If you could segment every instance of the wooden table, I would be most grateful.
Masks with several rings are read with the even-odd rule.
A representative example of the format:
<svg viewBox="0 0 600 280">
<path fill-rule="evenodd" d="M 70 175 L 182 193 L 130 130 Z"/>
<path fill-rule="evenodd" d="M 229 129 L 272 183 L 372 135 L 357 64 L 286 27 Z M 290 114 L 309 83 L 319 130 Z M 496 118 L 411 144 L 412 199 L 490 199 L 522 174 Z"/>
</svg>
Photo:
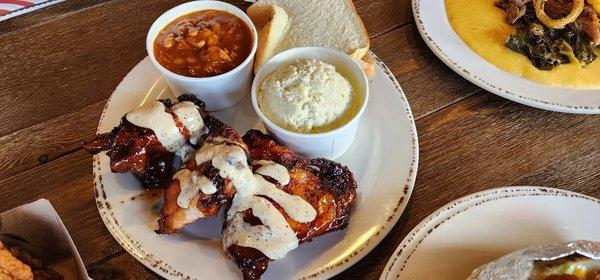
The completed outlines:
<svg viewBox="0 0 600 280">
<path fill-rule="evenodd" d="M 91 157 L 79 147 L 81 142 L 94 136 L 99 117 L 105 103 L 118 83 L 145 55 L 145 36 L 150 25 L 162 12 L 184 1 L 138 0 L 72 0 L 0 24 L 0 156 L 0 212 L 40 198 L 48 198 L 58 211 L 79 249 L 93 279 L 150 279 L 161 278 L 137 262 L 117 244 L 102 223 L 95 205 L 92 184 Z M 406 211 L 386 238 L 367 256 L 335 279 L 376 279 L 396 247 L 411 229 L 425 217 L 447 202 L 477 191 L 508 185 L 538 185 L 567 189 L 600 198 L 600 116 L 570 115 L 539 110 L 508 101 L 478 88 L 457 75 L 439 61 L 425 45 L 414 26 L 409 0 L 355 0 L 355 4 L 371 36 L 371 48 L 391 69 L 401 84 L 413 110 L 420 141 L 420 161 L 417 182 Z M 238 0 L 237 4 L 244 9 L 249 5 Z"/>
</svg>

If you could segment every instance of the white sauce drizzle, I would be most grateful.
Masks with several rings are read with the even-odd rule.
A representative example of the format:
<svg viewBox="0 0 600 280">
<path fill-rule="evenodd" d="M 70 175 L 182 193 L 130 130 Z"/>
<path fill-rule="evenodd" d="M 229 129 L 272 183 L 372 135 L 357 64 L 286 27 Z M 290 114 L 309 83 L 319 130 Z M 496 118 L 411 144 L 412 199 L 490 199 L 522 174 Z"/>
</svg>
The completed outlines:
<svg viewBox="0 0 600 280">
<path fill-rule="evenodd" d="M 181 162 L 187 162 L 194 154 L 195 150 L 193 147 L 186 143 L 178 150 L 174 153 L 183 161 Z"/>
<path fill-rule="evenodd" d="M 141 107 L 127 114 L 126 119 L 134 125 L 150 129 L 154 132 L 160 142 L 169 152 L 176 153 L 186 144 L 186 140 L 177 126 L 173 117 L 170 113 L 166 112 L 164 104 L 156 100 L 152 100 Z M 195 144 L 203 133 L 204 123 L 196 105 L 189 101 L 186 101 L 175 104 L 172 109 L 185 127 L 191 132 L 190 143 Z M 181 152 L 177 155 L 185 155 L 185 153 Z"/>
<path fill-rule="evenodd" d="M 177 198 L 177 203 L 181 208 L 188 209 L 192 200 L 197 197 L 198 197 L 200 192 L 207 194 L 213 194 L 217 192 L 217 188 L 211 180 L 204 176 L 197 173 L 197 171 L 192 171 L 185 169 L 180 170 L 174 175 L 174 179 L 178 179 L 180 186 L 180 192 Z"/>
<path fill-rule="evenodd" d="M 236 194 L 227 215 L 228 225 L 223 233 L 223 244 L 225 249 L 234 244 L 241 246 L 255 248 L 271 259 L 281 259 L 290 251 L 298 246 L 299 241 L 283 215 L 270 201 L 261 196 L 267 196 L 281 206 L 288 216 L 299 222 L 306 223 L 312 221 L 316 218 L 316 211 L 311 205 L 299 196 L 289 194 L 281 190 L 258 174 L 253 174 L 247 163 L 246 152 L 239 146 L 226 143 L 215 143 L 218 139 L 214 139 L 213 143 L 207 142 L 196 153 L 195 160 L 198 165 L 210 161 L 213 166 L 218 169 L 221 177 L 231 180 L 236 189 Z M 289 183 L 290 177 L 286 168 L 274 162 L 266 161 L 257 161 L 256 164 L 261 164 L 261 172 L 285 185 Z M 248 209 L 252 209 L 253 215 L 260 219 L 263 225 L 251 226 L 243 221 L 243 212 Z M 184 197 L 183 187 L 177 202 L 181 199 L 182 204 L 189 204 L 189 197 Z M 189 188 L 193 191 L 198 189 L 203 190 L 203 186 Z M 210 184 L 207 182 L 197 181 L 198 184 Z"/>
<path fill-rule="evenodd" d="M 198 177 L 194 177 L 199 179 L 193 183 L 198 184 L 201 186 L 200 190 L 205 194 L 213 194 L 217 192 L 217 188 L 211 180 L 204 176 L 200 176 Z"/>
<path fill-rule="evenodd" d="M 170 152 L 175 152 L 185 143 L 185 139 L 176 125 L 172 115 L 165 111 L 165 106 L 160 101 L 153 100 L 138 109 L 127 114 L 126 119 L 133 124 L 142 127 L 150 129 L 154 132 L 161 144 Z"/>
<path fill-rule="evenodd" d="M 240 147 L 236 145 L 205 143 L 196 153 L 195 161 L 198 165 L 210 161 L 215 168 L 219 170 L 219 175 L 223 178 L 227 178 L 231 180 L 236 189 L 236 192 L 244 196 L 251 194 L 254 188 L 253 183 L 254 185 L 253 175 L 247 163 L 245 151 Z"/>
<path fill-rule="evenodd" d="M 299 196 L 295 195 L 291 195 L 278 188 L 273 184 L 269 182 L 259 175 L 255 175 L 255 195 L 261 195 L 269 197 L 280 205 L 291 218 L 299 222 L 304 223 L 310 222 L 316 218 L 316 210 L 306 201 Z M 237 212 L 243 211 L 249 208 L 238 209 Z M 235 202 L 232 206 L 234 206 Z"/>
<path fill-rule="evenodd" d="M 184 215 L 183 220 L 179 221 L 178 225 L 175 227 L 180 228 L 199 219 L 204 217 L 205 215 L 195 207 L 191 207 L 186 211 L 184 211 L 185 217 Z M 191 200 L 189 204 L 190 205 L 196 205 L 198 200 L 197 196 Z"/>
<path fill-rule="evenodd" d="M 255 172 L 255 173 L 270 177 L 274 179 L 283 185 L 287 185 L 290 181 L 290 176 L 288 170 L 283 166 L 272 161 L 264 160 L 257 160 L 250 163 L 253 165 L 262 165 Z"/>
<path fill-rule="evenodd" d="M 259 218 L 263 225 L 252 226 L 244 222 L 242 213 L 237 213 L 230 219 L 228 224 L 223 233 L 223 245 L 225 249 L 234 244 L 245 247 L 249 247 L 257 249 L 271 259 L 281 259 L 290 251 L 294 249 L 298 246 L 299 242 L 294 232 L 289 225 L 280 212 L 276 209 L 274 205 L 264 198 L 256 196 L 251 196 L 244 198 L 239 198 L 237 195 L 234 199 L 234 204 L 239 205 L 243 204 L 247 208 L 252 208 L 253 215 Z"/>
<path fill-rule="evenodd" d="M 172 106 L 171 108 L 174 113 L 186 128 L 190 131 L 191 135 L 189 140 L 191 144 L 196 145 L 200 138 L 203 133 L 204 123 L 199 111 L 199 108 L 194 103 L 187 101 L 183 101 L 185 102 L 180 102 Z"/>
<path fill-rule="evenodd" d="M 267 196 L 279 204 L 290 217 L 296 221 L 305 223 L 316 219 L 316 210 L 307 202 L 300 197 L 295 195 L 291 195 L 279 189 L 273 184 L 265 180 L 261 175 L 255 174 L 255 193 L 246 197 L 236 194 L 226 217 L 230 221 L 223 234 L 223 244 L 226 249 L 233 244 L 241 246 L 254 248 L 260 251 L 271 259 L 281 259 L 290 251 L 296 248 L 299 242 L 294 232 L 289 225 L 280 211 L 269 201 L 257 195 Z M 263 225 L 251 226 L 243 221 L 243 212 L 248 209 L 252 209 L 253 215 L 260 219 Z"/>
</svg>

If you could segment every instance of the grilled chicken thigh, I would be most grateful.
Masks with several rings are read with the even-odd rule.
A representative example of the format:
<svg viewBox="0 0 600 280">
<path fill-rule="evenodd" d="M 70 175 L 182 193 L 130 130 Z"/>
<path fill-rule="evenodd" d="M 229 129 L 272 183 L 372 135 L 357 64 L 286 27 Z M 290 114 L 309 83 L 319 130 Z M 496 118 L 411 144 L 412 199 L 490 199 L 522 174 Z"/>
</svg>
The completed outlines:
<svg viewBox="0 0 600 280">
<path fill-rule="evenodd" d="M 335 162 L 324 159 L 302 159 L 294 152 L 278 143 L 268 135 L 256 130 L 251 130 L 242 139 L 235 130 L 212 117 L 206 117 L 206 122 L 209 132 L 201 147 L 196 151 L 196 155 L 186 163 L 185 167 L 176 174 L 167 189 L 157 232 L 168 234 L 177 232 L 186 225 L 201 218 L 216 215 L 223 206 L 230 205 L 223 231 L 223 243 L 224 249 L 240 267 L 246 279 L 258 279 L 266 270 L 271 258 L 259 248 L 280 246 L 285 237 L 276 236 L 289 229 L 293 241 L 279 252 L 279 257 L 283 257 L 300 243 L 307 242 L 320 235 L 345 228 L 348 224 L 350 210 L 356 195 L 356 183 L 349 169 Z M 311 220 L 302 222 L 292 218 L 299 213 L 289 213 L 284 209 L 297 209 L 277 202 L 286 201 L 286 198 L 307 206 L 314 212 Z M 286 181 L 273 174 L 261 169 L 264 165 L 277 165 L 287 177 Z M 245 243 L 252 236 L 263 238 L 261 246 L 241 246 L 236 238 L 241 236 Z M 261 219 L 275 221 L 270 227 L 265 225 Z M 284 229 L 273 227 L 278 221 L 282 221 L 284 225 L 277 224 Z M 273 188 L 265 191 L 264 183 Z M 252 211 L 261 211 L 262 215 L 256 215 Z M 264 211 L 272 209 L 270 216 Z M 235 207 L 241 207 L 238 213 Z"/>
<path fill-rule="evenodd" d="M 305 160 L 301 159 L 292 151 L 274 141 L 271 137 L 256 130 L 251 130 L 242 138 L 248 147 L 253 161 L 271 161 L 285 166 L 289 172 L 290 180 L 288 184 L 283 185 L 267 176 L 263 176 L 278 188 L 289 194 L 298 196 L 310 204 L 316 211 L 316 218 L 309 223 L 301 223 L 291 218 L 279 204 L 275 204 L 295 234 L 300 243 L 307 242 L 318 236 L 326 233 L 343 229 L 347 227 L 351 208 L 356 195 L 356 189 L 357 185 L 350 170 L 338 163 L 325 159 L 311 159 Z M 234 260 L 241 269 L 246 280 L 257 279 L 264 273 L 271 259 L 255 248 L 244 247 L 234 244 L 224 249 Z M 253 215 L 251 208 L 243 212 L 243 221 L 251 226 L 262 225 L 261 220 Z M 229 220 L 225 226 L 225 232 L 230 225 Z M 261 165 L 253 165 L 255 171 Z"/>
<path fill-rule="evenodd" d="M 194 138 L 202 128 L 203 124 L 202 117 L 206 116 L 204 103 L 191 95 L 183 95 L 178 98 L 179 103 L 173 103 L 169 100 L 151 101 L 151 105 L 155 105 L 159 110 L 154 112 L 157 120 L 166 121 L 171 127 L 171 131 L 155 131 L 147 127 L 143 127 L 133 124 L 127 117 L 130 113 L 122 118 L 121 123 L 109 133 L 97 135 L 94 139 L 82 144 L 83 148 L 90 153 L 95 154 L 106 150 L 110 160 L 111 172 L 124 173 L 131 172 L 138 178 L 144 188 L 153 188 L 164 187 L 170 180 L 173 173 L 173 162 L 176 153 L 183 157 L 185 152 L 191 152 Z M 174 134 L 179 138 L 177 143 L 167 146 L 160 141 L 161 137 L 170 141 Z M 194 113 L 195 118 L 190 117 L 190 112 Z M 133 113 L 143 109 L 143 107 L 132 112 Z M 149 117 L 148 113 L 143 117 Z M 188 105 L 185 109 L 183 105 Z"/>
<path fill-rule="evenodd" d="M 213 166 L 211 161 L 201 162 L 196 162 L 196 157 L 192 157 L 170 182 L 167 189 L 159 223 L 158 233 L 168 234 L 177 232 L 186 225 L 200 218 L 213 216 L 217 214 L 223 205 L 230 202 L 236 192 L 233 183 L 230 179 L 221 177 L 218 170 Z M 211 116 L 206 118 L 206 126 L 208 129 L 208 135 L 197 153 L 202 153 L 204 148 L 211 145 L 222 144 L 232 145 L 240 148 L 247 154 L 247 148 L 240 136 L 234 129 Z M 215 188 L 212 193 L 206 193 L 192 185 L 197 185 L 198 180 L 207 180 L 211 181 Z M 192 193 L 187 193 L 181 196 L 182 188 L 182 184 L 186 184 L 187 188 L 182 190 L 190 192 L 188 189 L 192 189 Z"/>
</svg>

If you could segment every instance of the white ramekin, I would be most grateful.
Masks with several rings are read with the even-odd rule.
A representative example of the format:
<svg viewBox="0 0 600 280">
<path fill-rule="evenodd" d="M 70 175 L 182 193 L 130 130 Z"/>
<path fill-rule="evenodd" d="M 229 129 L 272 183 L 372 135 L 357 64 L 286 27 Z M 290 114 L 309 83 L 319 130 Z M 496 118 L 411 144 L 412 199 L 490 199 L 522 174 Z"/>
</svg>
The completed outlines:
<svg viewBox="0 0 600 280">
<path fill-rule="evenodd" d="M 254 58 L 257 47 L 257 32 L 255 27 L 250 19 L 242 10 L 228 3 L 217 1 L 192 1 L 175 7 L 162 14 L 151 26 L 146 39 L 146 46 L 148 54 L 153 64 L 160 72 L 173 92 L 176 96 L 187 93 L 192 93 L 205 102 L 208 110 L 213 111 L 224 109 L 232 106 L 245 97 L 250 90 L 252 79 L 252 71 Z M 208 9 L 220 10 L 228 12 L 236 16 L 244 21 L 251 31 L 253 43 L 251 52 L 247 58 L 237 67 L 225 73 L 216 76 L 199 78 L 180 75 L 170 71 L 158 63 L 154 55 L 154 51 L 153 44 L 160 31 L 167 25 L 176 19 L 187 14 L 198 11 Z"/>
<path fill-rule="evenodd" d="M 354 140 L 360 119 L 368 103 L 369 93 L 368 79 L 362 69 L 354 60 L 344 53 L 334 49 L 319 47 L 302 47 L 288 50 L 278 54 L 263 65 L 255 77 L 252 86 L 251 94 L 253 107 L 265 126 L 268 132 L 283 144 L 303 156 L 309 158 L 319 158 L 336 159 L 348 150 Z M 274 71 L 287 64 L 303 58 L 312 58 L 320 60 L 335 66 L 340 73 L 353 82 L 354 90 L 361 92 L 361 106 L 357 113 L 343 126 L 327 132 L 311 134 L 300 133 L 287 130 L 270 121 L 261 111 L 258 102 L 257 94 L 263 80 Z"/>
</svg>

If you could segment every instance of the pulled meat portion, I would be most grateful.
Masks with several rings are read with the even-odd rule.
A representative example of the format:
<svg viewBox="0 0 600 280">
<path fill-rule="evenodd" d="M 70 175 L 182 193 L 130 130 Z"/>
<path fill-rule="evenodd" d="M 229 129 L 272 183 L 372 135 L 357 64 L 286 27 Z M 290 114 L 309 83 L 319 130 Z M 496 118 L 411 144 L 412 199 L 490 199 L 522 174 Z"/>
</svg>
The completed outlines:
<svg viewBox="0 0 600 280">
<path fill-rule="evenodd" d="M 501 0 L 494 5 L 506 11 L 506 21 L 510 24 L 515 25 L 516 29 L 506 41 L 506 47 L 527 57 L 536 68 L 542 70 L 551 70 L 556 66 L 563 64 L 575 63 L 584 67 L 595 61 L 598 56 L 594 48 L 600 45 L 600 24 L 598 12 L 586 1 L 580 13 L 571 15 L 575 4 L 574 0 Z M 554 28 L 544 24 L 548 20 L 559 22 L 564 21 L 566 25 Z M 540 8 L 544 9 L 544 20 L 540 18 L 538 13 Z M 571 21 L 565 21 L 568 17 L 572 17 Z"/>
<path fill-rule="evenodd" d="M 600 45 L 600 23 L 598 13 L 587 2 L 583 11 L 575 21 L 568 26 L 577 32 L 581 32 L 586 34 L 594 45 Z M 573 4 L 572 0 L 548 0 L 545 5 L 545 10 L 548 15 L 553 18 L 562 18 L 569 14 L 569 12 Z"/>
<path fill-rule="evenodd" d="M 496 3 L 496 6 L 506 11 L 506 19 L 507 23 L 511 24 L 515 24 L 519 19 L 525 15 L 527 9 L 526 4 L 533 0 L 503 0 Z"/>
<path fill-rule="evenodd" d="M 592 44 L 596 45 L 600 45 L 600 27 L 599 12 L 594 9 L 589 3 L 586 3 L 583 12 L 578 16 L 576 20 L 568 25 L 568 27 L 576 32 L 585 33 L 589 38 Z M 496 3 L 496 6 L 502 9 L 506 12 L 506 22 L 512 25 L 515 24 L 526 15 L 528 9 L 533 9 L 530 4 L 533 0 L 502 0 Z M 572 9 L 573 4 L 573 0 L 547 0 L 544 5 L 544 10 L 549 17 L 556 19 L 562 18 L 568 15 Z"/>
<path fill-rule="evenodd" d="M 582 32 L 587 34 L 593 44 L 597 46 L 600 45 L 600 22 L 598 14 L 590 5 L 586 5 L 583 11 L 580 16 L 576 19 L 577 20 L 570 25 L 576 32 Z"/>
<path fill-rule="evenodd" d="M 573 1 L 571 0 L 547 0 L 544 6 L 544 10 L 548 16 L 555 19 L 562 18 L 568 15 L 572 9 Z"/>
</svg>

